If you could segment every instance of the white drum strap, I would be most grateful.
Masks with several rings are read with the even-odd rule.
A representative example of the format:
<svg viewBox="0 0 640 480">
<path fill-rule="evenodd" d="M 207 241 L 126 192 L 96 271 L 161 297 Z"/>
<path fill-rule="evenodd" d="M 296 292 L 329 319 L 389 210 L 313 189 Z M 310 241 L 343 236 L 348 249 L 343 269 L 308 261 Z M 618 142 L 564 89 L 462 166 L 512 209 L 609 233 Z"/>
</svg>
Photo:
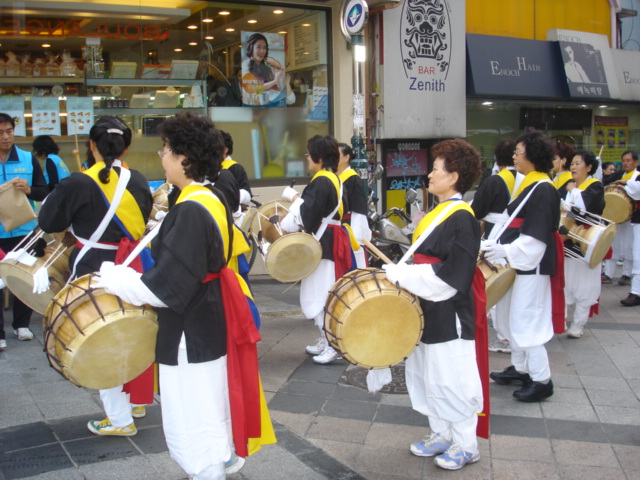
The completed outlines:
<svg viewBox="0 0 640 480">
<path fill-rule="evenodd" d="M 337 213 L 342 202 L 343 186 L 342 182 L 340 182 L 339 194 L 338 199 L 338 203 L 334 210 L 333 210 L 331 214 L 323 218 L 321 225 L 313 236 L 319 241 L 322 236 L 326 230 L 328 224 L 336 225 L 340 225 L 340 221 L 333 220 L 333 216 Z"/>
<path fill-rule="evenodd" d="M 90 248 L 113 249 L 117 250 L 118 246 L 99 244 L 98 241 L 106 229 L 109 223 L 112 219 L 120 203 L 125 191 L 130 178 L 130 173 L 127 168 L 121 167 L 118 183 L 114 195 L 113 199 L 105 216 L 88 241 L 76 236 L 77 239 L 83 243 L 83 247 L 76 257 L 70 278 L 71 279 L 75 278 L 76 268 L 77 265 Z M 116 160 L 113 165 L 116 166 Z"/>
</svg>

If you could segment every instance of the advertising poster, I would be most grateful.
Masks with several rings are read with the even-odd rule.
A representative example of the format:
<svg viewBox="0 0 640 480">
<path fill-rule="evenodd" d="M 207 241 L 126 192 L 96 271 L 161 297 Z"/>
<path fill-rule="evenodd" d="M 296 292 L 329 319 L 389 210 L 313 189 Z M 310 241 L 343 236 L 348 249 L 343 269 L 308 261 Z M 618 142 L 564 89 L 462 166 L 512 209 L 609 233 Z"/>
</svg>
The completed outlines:
<svg viewBox="0 0 640 480">
<path fill-rule="evenodd" d="M 67 127 L 68 135 L 88 135 L 93 123 L 94 114 L 92 97 L 67 97 Z"/>
<path fill-rule="evenodd" d="M 61 135 L 60 118 L 60 105 L 58 97 L 32 97 L 32 123 L 34 136 L 45 135 L 52 135 L 57 136 Z"/>
<path fill-rule="evenodd" d="M 464 137 L 466 133 L 466 88 L 465 1 L 429 0 L 403 0 L 402 6 L 382 11 L 383 20 L 381 30 L 380 76 L 382 89 L 381 138 L 425 138 Z"/>
<path fill-rule="evenodd" d="M 594 116 L 595 137 L 596 145 L 596 154 L 602 149 L 601 158 L 603 162 L 612 162 L 616 164 L 621 164 L 621 156 L 624 151 L 628 150 L 628 117 L 624 116 L 613 117 L 603 116 Z"/>
<path fill-rule="evenodd" d="M 24 97 L 0 97 L 0 112 L 4 113 L 10 116 L 14 119 L 15 126 L 14 131 L 14 136 L 22 137 L 26 136 L 25 114 Z"/>
<path fill-rule="evenodd" d="M 242 102 L 244 106 L 282 107 L 286 106 L 285 69 L 285 48 L 284 35 L 276 33 L 241 32 L 242 50 L 243 55 L 242 68 Z"/>
</svg>

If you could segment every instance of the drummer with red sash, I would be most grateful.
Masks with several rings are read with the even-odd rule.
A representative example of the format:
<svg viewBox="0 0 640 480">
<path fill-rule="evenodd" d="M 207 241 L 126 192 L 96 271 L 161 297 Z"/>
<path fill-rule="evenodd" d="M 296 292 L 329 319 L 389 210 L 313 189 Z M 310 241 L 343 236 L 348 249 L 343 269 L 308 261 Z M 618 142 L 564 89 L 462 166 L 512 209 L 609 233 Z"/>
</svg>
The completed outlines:
<svg viewBox="0 0 640 480">
<path fill-rule="evenodd" d="M 433 457 L 437 466 L 450 470 L 457 470 L 480 459 L 477 434 L 488 438 L 488 417 L 489 391 L 483 390 L 482 371 L 488 388 L 488 367 L 485 280 L 476 265 L 480 243 L 480 229 L 471 207 L 462 200 L 462 195 L 469 190 L 481 172 L 480 156 L 477 150 L 463 140 L 446 140 L 432 147 L 433 168 L 429 176 L 428 191 L 438 197 L 440 203 L 421 220 L 413 235 L 415 251 L 413 264 L 402 263 L 384 265 L 389 280 L 419 297 L 425 320 L 424 330 L 420 343 L 406 361 L 405 372 L 406 382 L 413 409 L 427 416 L 432 434 L 423 441 L 411 444 L 410 451 L 416 456 Z"/>
<path fill-rule="evenodd" d="M 629 222 L 631 230 L 632 257 L 633 257 L 631 273 L 632 277 L 630 282 L 631 286 L 630 293 L 626 298 L 621 300 L 621 305 L 629 307 L 640 305 L 640 172 L 636 169 L 632 175 L 622 177 L 622 179 L 615 182 L 623 186 L 625 191 L 632 199 L 636 201 L 636 208 Z M 634 151 L 628 151 L 623 154 L 623 166 L 626 158 L 628 163 L 638 165 L 638 154 Z M 625 258 L 625 264 L 627 259 Z"/>
<path fill-rule="evenodd" d="M 516 170 L 526 176 L 507 208 L 510 219 L 506 228 L 496 241 L 490 240 L 482 243 L 486 258 L 492 263 L 507 262 L 517 273 L 513 286 L 496 305 L 498 315 L 508 318 L 508 330 L 512 365 L 501 372 L 492 372 L 490 376 L 497 384 L 522 386 L 512 394 L 517 400 L 525 402 L 538 402 L 553 395 L 553 386 L 545 343 L 551 339 L 554 333 L 564 333 L 564 278 L 562 241 L 557 232 L 560 219 L 560 197 L 547 175 L 551 168 L 554 154 L 551 142 L 541 131 L 531 131 L 517 137 L 513 157 Z"/>
<path fill-rule="evenodd" d="M 602 284 L 611 284 L 617 268 L 616 263 L 619 259 L 623 259 L 622 275 L 617 284 L 623 286 L 630 285 L 633 267 L 633 253 L 634 236 L 632 224 L 632 219 L 621 223 L 617 224 L 617 229 L 612 246 L 613 251 L 612 258 L 604 260 L 604 266 L 602 278 Z M 624 187 L 630 182 L 637 181 L 640 172 L 637 171 L 638 163 L 638 153 L 629 150 L 624 152 L 621 157 L 622 169 L 609 177 L 610 185 L 619 185 Z M 639 215 L 635 211 L 633 215 Z M 628 193 L 627 189 L 624 190 Z"/>
<path fill-rule="evenodd" d="M 601 268 L 600 263 L 593 269 L 581 259 L 565 255 L 565 305 L 575 305 L 572 324 L 567 332 L 568 338 L 580 338 L 583 334 L 585 326 L 592 311 L 592 307 L 597 307 L 601 289 Z M 598 161 L 592 151 L 576 151 L 570 166 L 573 180 L 567 184 L 563 206 L 566 210 L 574 207 L 593 214 L 601 215 L 605 207 L 604 190 L 603 183 L 592 176 L 598 167 Z M 582 255 L 579 244 L 567 238 L 564 242 L 566 248 L 570 249 L 578 255 Z M 579 215 L 576 219 L 577 224 L 581 224 Z M 573 213 L 567 213 L 571 218 Z"/>
<path fill-rule="evenodd" d="M 170 208 L 152 245 L 154 266 L 142 275 L 121 265 L 102 264 L 99 284 L 107 291 L 134 305 L 149 304 L 157 309 L 159 327 L 156 346 L 156 360 L 159 365 L 163 429 L 171 457 L 195 480 L 220 480 L 225 478 L 225 462 L 232 457 L 233 449 L 242 458 L 249 454 L 248 439 L 261 437 L 260 391 L 256 343 L 261 339 L 236 273 L 226 265 L 232 253 L 232 224 L 222 200 L 207 186 L 218 179 L 223 149 L 222 137 L 209 118 L 187 112 L 166 120 L 158 128 L 165 145 L 159 153 L 168 182 L 181 189 L 176 204 Z"/>
<path fill-rule="evenodd" d="M 300 292 L 301 309 L 307 319 L 313 319 L 320 332 L 320 337 L 315 344 L 306 347 L 306 352 L 313 356 L 314 363 L 323 364 L 331 363 L 339 358 L 338 352 L 329 345 L 323 330 L 324 320 L 324 308 L 326 296 L 336 280 L 353 268 L 349 235 L 341 223 L 344 212 L 342 184 L 337 174 L 339 158 L 339 145 L 334 137 L 316 135 L 308 141 L 306 154 L 309 169 L 314 175 L 301 194 L 291 187 L 286 187 L 283 192 L 283 198 L 292 202 L 288 213 L 281 222 L 281 229 L 286 232 L 298 232 L 301 228 L 313 235 L 321 242 L 322 256 L 318 267 L 308 276 L 301 281 Z"/>
<path fill-rule="evenodd" d="M 130 147 L 132 134 L 128 126 L 117 117 L 102 116 L 90 130 L 90 148 L 96 164 L 81 173 L 77 171 L 61 181 L 49 195 L 39 211 L 39 226 L 47 233 L 62 232 L 68 229 L 76 237 L 76 247 L 70 255 L 70 268 L 73 278 L 98 271 L 103 261 L 121 262 L 144 233 L 153 203 L 148 183 L 142 173 L 130 169 L 122 160 Z M 108 418 L 101 421 L 89 421 L 88 429 L 97 435 L 133 436 L 137 433 L 133 417 L 139 418 L 145 415 L 145 404 L 153 404 L 154 370 L 153 365 L 140 376 L 125 385 L 99 391 Z M 134 263 L 141 272 L 153 263 L 147 249 Z"/>
</svg>

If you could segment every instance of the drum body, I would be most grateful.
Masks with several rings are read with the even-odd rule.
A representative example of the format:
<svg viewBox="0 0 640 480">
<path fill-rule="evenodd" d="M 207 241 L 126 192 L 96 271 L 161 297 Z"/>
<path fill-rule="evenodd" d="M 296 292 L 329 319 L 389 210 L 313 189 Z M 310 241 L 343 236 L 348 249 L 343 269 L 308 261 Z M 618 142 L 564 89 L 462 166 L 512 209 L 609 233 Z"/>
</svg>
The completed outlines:
<svg viewBox="0 0 640 480">
<path fill-rule="evenodd" d="M 624 189 L 621 185 L 606 185 L 604 196 L 606 202 L 602 217 L 616 223 L 623 223 L 630 220 L 636 208 L 636 202 L 630 198 Z"/>
<path fill-rule="evenodd" d="M 25 257 L 3 259 L 0 263 L 0 275 L 11 292 L 25 304 L 38 313 L 43 314 L 55 294 L 59 292 L 70 276 L 69 267 L 69 255 L 74 247 L 65 247 L 63 243 L 64 233 L 54 235 L 52 240 L 48 241 L 43 257 L 34 257 L 25 255 L 33 261 L 35 258 L 35 263 L 19 261 Z M 34 283 L 34 276 L 39 269 L 46 266 L 49 280 L 49 290 L 42 293 L 33 293 Z M 39 236 L 43 239 L 48 236 L 42 232 Z"/>
<path fill-rule="evenodd" d="M 259 239 L 269 243 L 273 243 L 284 234 L 279 228 L 279 220 L 285 216 L 288 212 L 291 202 L 286 200 L 274 200 L 265 203 L 258 209 L 257 213 L 252 222 L 251 228 L 253 232 L 259 232 Z"/>
<path fill-rule="evenodd" d="M 324 327 L 329 343 L 350 363 L 369 369 L 387 368 L 406 359 L 419 343 L 424 325 L 424 316 L 417 297 L 405 290 L 398 287 L 387 280 L 384 271 L 371 268 L 350 271 L 335 283 L 328 295 L 325 306 Z"/>
<path fill-rule="evenodd" d="M 617 228 L 615 223 L 610 223 L 607 225 L 580 225 L 573 217 L 561 216 L 561 224 L 568 230 L 562 237 L 577 243 L 579 247 L 579 253 L 573 249 L 569 249 L 565 247 L 565 253 L 569 256 L 580 259 L 589 265 L 591 269 L 595 268 L 600 265 L 607 253 L 613 242 Z"/>
<path fill-rule="evenodd" d="M 514 283 L 516 275 L 516 270 L 508 266 L 491 263 L 484 259 L 479 259 L 477 265 L 485 279 L 486 303 L 486 309 L 487 311 L 497 304 L 500 299 L 504 296 Z"/>
<path fill-rule="evenodd" d="M 302 232 L 296 232 L 282 235 L 266 247 L 266 253 L 264 259 L 266 272 L 273 278 L 278 281 L 285 283 L 296 282 L 308 276 L 316 269 L 320 262 L 322 255 L 322 249 L 319 241 L 312 235 Z"/>
<path fill-rule="evenodd" d="M 45 351 L 52 367 L 76 385 L 94 389 L 106 389 L 121 385 L 137 377 L 154 361 L 156 338 L 158 326 L 156 313 L 148 306 L 139 307 L 123 302 L 119 297 L 108 294 L 102 289 L 95 289 L 95 277 L 90 273 L 71 282 L 57 293 L 44 313 L 43 324 Z"/>
</svg>

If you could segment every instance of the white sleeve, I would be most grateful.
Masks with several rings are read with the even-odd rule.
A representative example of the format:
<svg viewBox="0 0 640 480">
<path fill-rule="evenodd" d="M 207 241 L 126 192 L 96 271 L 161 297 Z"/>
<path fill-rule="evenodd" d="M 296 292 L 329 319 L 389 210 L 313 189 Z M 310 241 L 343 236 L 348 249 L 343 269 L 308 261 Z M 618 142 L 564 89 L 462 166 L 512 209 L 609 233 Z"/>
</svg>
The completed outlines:
<svg viewBox="0 0 640 480">
<path fill-rule="evenodd" d="M 101 268 L 99 277 L 95 287 L 104 289 L 107 293 L 118 296 L 124 301 L 131 304 L 139 306 L 146 304 L 156 307 L 167 307 L 141 280 L 142 274 L 130 268 L 123 265 L 108 265 L 112 262 L 104 262 Z"/>
<path fill-rule="evenodd" d="M 289 233 L 298 232 L 302 223 L 300 215 L 300 207 L 305 201 L 300 197 L 294 201 L 289 208 L 289 212 L 280 223 L 282 230 Z"/>
<path fill-rule="evenodd" d="M 351 228 L 357 241 L 361 244 L 364 242 L 360 241 L 364 238 L 367 240 L 371 240 L 371 231 L 369 227 L 368 220 L 366 216 L 362 214 L 356 213 L 351 213 Z"/>
<path fill-rule="evenodd" d="M 444 301 L 454 296 L 458 291 L 449 285 L 438 277 L 433 270 L 432 265 L 428 264 L 411 265 L 405 264 L 384 265 L 388 279 L 394 283 L 414 294 L 430 301 Z"/>
<path fill-rule="evenodd" d="M 537 267 L 543 258 L 546 248 L 546 243 L 526 235 L 520 235 L 513 243 L 504 245 L 505 250 L 510 267 L 515 269 L 524 271 L 531 270 Z"/>
<path fill-rule="evenodd" d="M 567 194 L 566 201 L 572 205 L 582 210 L 586 210 L 586 207 L 584 203 L 584 200 L 581 193 L 582 191 L 578 188 L 574 188 L 569 192 L 568 190 Z"/>
<path fill-rule="evenodd" d="M 640 200 L 640 181 L 628 181 L 624 188 L 628 195 L 634 200 Z"/>
</svg>

